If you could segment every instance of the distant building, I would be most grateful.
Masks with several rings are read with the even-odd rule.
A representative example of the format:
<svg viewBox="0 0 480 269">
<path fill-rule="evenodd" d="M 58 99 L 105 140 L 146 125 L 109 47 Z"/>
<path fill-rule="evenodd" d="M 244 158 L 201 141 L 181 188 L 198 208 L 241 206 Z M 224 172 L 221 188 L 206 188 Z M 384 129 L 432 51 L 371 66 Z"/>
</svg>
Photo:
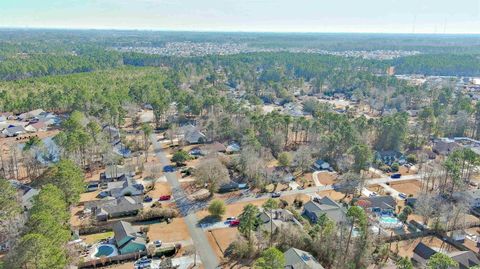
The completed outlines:
<svg viewBox="0 0 480 269">
<path fill-rule="evenodd" d="M 182 126 L 180 129 L 180 137 L 185 141 L 190 144 L 201 144 L 207 142 L 206 137 L 197 127 L 192 125 L 193 124 L 187 124 L 189 125 Z"/>
<path fill-rule="evenodd" d="M 290 225 L 296 225 L 302 227 L 301 223 L 297 220 L 291 212 L 285 209 L 276 209 L 271 211 L 267 210 L 263 210 L 260 214 L 259 217 L 261 221 L 260 228 L 262 230 L 270 231 L 271 228 L 273 228 L 273 231 L 279 230 Z"/>
<path fill-rule="evenodd" d="M 144 186 L 141 184 L 136 183 L 134 179 L 130 177 L 126 177 L 123 181 L 119 181 L 109 182 L 108 185 L 108 189 L 107 191 L 109 192 L 110 196 L 117 198 L 117 197 L 126 196 L 134 196 L 143 195 L 144 193 Z"/>
<path fill-rule="evenodd" d="M 457 149 L 461 148 L 460 144 L 451 139 L 445 138 L 440 138 L 442 139 L 438 139 L 434 140 L 433 148 L 432 149 L 434 153 L 445 156 L 449 155 L 451 153 Z"/>
</svg>

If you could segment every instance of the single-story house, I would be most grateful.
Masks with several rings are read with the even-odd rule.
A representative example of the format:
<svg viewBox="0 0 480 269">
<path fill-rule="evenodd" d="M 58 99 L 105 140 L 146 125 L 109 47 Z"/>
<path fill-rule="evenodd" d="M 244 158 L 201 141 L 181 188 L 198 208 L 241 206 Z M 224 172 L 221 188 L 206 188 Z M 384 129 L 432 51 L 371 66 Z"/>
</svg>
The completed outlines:
<svg viewBox="0 0 480 269">
<path fill-rule="evenodd" d="M 378 160 L 382 162 L 387 165 L 391 165 L 396 162 L 400 164 L 401 165 L 405 163 L 406 163 L 406 159 L 404 155 L 401 152 L 393 150 L 389 150 L 387 151 L 377 151 L 375 154 L 375 160 Z"/>
<path fill-rule="evenodd" d="M 47 126 L 48 128 L 47 124 L 44 123 L 46 122 L 42 122 L 41 121 L 34 123 L 27 126 L 26 128 L 30 127 L 29 126 L 33 127 L 33 128 L 36 132 L 47 131 Z"/>
<path fill-rule="evenodd" d="M 330 198 L 326 196 L 322 198 L 315 198 L 304 205 L 303 214 L 309 218 L 315 224 L 322 215 L 326 215 L 330 219 L 338 224 L 347 222 L 346 211 L 342 206 Z"/>
<path fill-rule="evenodd" d="M 457 149 L 461 148 L 462 146 L 458 143 L 451 139 L 445 138 L 441 138 L 433 141 L 433 145 L 432 150 L 437 154 L 445 156 L 449 155 L 451 153 Z"/>
<path fill-rule="evenodd" d="M 209 153 L 216 153 L 220 152 L 221 153 L 225 153 L 226 151 L 226 147 L 222 144 L 218 142 L 215 142 L 211 144 L 204 145 L 202 151 L 208 154 Z"/>
<path fill-rule="evenodd" d="M 42 109 L 36 109 L 34 110 L 20 114 L 18 117 L 18 119 L 25 121 L 39 116 L 41 114 L 46 112 Z"/>
<path fill-rule="evenodd" d="M 187 124 L 187 125 L 180 127 L 179 133 L 181 138 L 190 144 L 201 144 L 206 142 L 206 136 L 195 126 L 191 124 Z"/>
<path fill-rule="evenodd" d="M 104 125 L 106 126 L 103 126 L 103 131 L 107 136 L 110 142 L 113 143 L 117 143 L 120 139 L 120 133 L 119 129 L 113 126 L 108 125 Z"/>
<path fill-rule="evenodd" d="M 39 194 L 39 190 L 29 186 L 22 184 L 16 180 L 12 180 L 9 182 L 13 185 L 12 186 L 16 188 L 21 198 L 21 203 L 24 209 L 26 210 L 30 209 L 33 205 L 33 201 L 35 196 Z"/>
<path fill-rule="evenodd" d="M 285 269 L 324 269 L 324 267 L 308 252 L 294 248 L 290 248 L 284 253 L 285 261 Z"/>
<path fill-rule="evenodd" d="M 27 131 L 24 126 L 20 125 L 16 126 L 11 125 L 2 131 L 2 134 L 6 136 L 7 137 L 12 137 L 27 133 Z"/>
<path fill-rule="evenodd" d="M 124 221 L 119 221 L 113 224 L 114 240 L 120 254 L 125 254 L 139 252 L 146 250 L 146 235 L 140 232 L 138 228 L 133 226 L 129 223 Z"/>
<path fill-rule="evenodd" d="M 376 196 L 365 198 L 360 199 L 359 202 L 361 201 L 365 201 L 365 203 L 363 203 L 363 207 L 364 207 L 371 210 L 373 212 L 386 214 L 384 213 L 391 213 L 395 212 L 396 206 L 397 205 L 395 200 L 392 196 L 388 195 L 384 195 L 386 196 Z"/>
<path fill-rule="evenodd" d="M 84 211 L 90 211 L 94 217 L 98 221 L 105 221 L 111 218 L 116 218 L 120 217 L 136 215 L 143 207 L 142 200 L 143 202 L 143 196 L 123 196 L 116 198 L 110 197 L 105 199 L 94 201 L 89 201 L 85 203 L 84 207 Z"/>
<path fill-rule="evenodd" d="M 454 268 L 463 269 L 467 269 L 480 264 L 480 260 L 479 260 L 474 252 L 470 251 L 453 251 L 455 252 L 445 253 L 445 254 L 450 257 L 454 260 L 458 262 L 459 266 Z M 413 251 L 413 255 L 412 259 L 418 264 L 423 266 L 427 263 L 429 258 L 439 251 L 433 249 L 425 244 L 421 242 L 417 244 L 417 245 Z"/>
<path fill-rule="evenodd" d="M 271 211 L 267 210 L 264 210 L 260 213 L 259 218 L 261 221 L 259 228 L 263 230 L 270 231 L 271 227 L 275 231 L 289 225 L 295 225 L 302 226 L 301 224 L 294 216 L 291 212 L 285 209 L 276 209 Z"/>
<path fill-rule="evenodd" d="M 118 181 L 110 182 L 107 184 L 108 188 L 107 191 L 111 194 L 109 195 L 113 197 L 128 196 L 135 196 L 142 195 L 145 189 L 142 184 L 140 184 L 136 183 L 135 179 L 131 178 L 132 177 L 128 177 L 122 181 Z"/>
<path fill-rule="evenodd" d="M 134 179 L 130 177 L 126 177 L 124 181 L 118 181 L 110 182 L 106 185 L 108 186 L 107 192 L 109 192 L 110 196 L 117 198 L 117 197 L 126 196 L 134 196 L 143 195 L 144 193 L 144 186 L 141 184 L 136 183 Z"/>
<path fill-rule="evenodd" d="M 458 197 L 462 199 L 466 199 L 466 201 L 470 203 L 471 208 L 480 208 L 480 189 L 472 189 L 474 190 L 469 190 L 462 193 L 454 194 L 454 197 Z"/>
<path fill-rule="evenodd" d="M 239 190 L 248 188 L 248 185 L 245 183 L 239 183 L 232 181 L 230 181 L 220 185 L 219 188 L 218 192 L 221 193 L 225 193 Z"/>
</svg>

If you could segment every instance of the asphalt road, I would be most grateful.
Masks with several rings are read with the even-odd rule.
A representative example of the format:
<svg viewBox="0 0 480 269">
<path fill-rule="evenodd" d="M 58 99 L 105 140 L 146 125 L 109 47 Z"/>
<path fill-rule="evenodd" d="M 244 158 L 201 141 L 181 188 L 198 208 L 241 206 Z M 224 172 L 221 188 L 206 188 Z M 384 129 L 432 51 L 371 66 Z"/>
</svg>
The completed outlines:
<svg viewBox="0 0 480 269">
<path fill-rule="evenodd" d="M 218 267 L 218 261 L 214 251 L 213 251 L 203 230 L 198 225 L 198 220 L 195 215 L 195 212 L 199 209 L 203 208 L 206 204 L 203 202 L 199 202 L 190 200 L 181 186 L 176 173 L 165 173 L 166 178 L 172 189 L 172 195 L 175 202 L 188 227 L 189 233 L 199 254 L 202 263 L 206 269 L 213 269 Z M 170 163 L 161 146 L 153 134 L 150 138 L 156 154 L 163 166 L 170 165 Z"/>
</svg>

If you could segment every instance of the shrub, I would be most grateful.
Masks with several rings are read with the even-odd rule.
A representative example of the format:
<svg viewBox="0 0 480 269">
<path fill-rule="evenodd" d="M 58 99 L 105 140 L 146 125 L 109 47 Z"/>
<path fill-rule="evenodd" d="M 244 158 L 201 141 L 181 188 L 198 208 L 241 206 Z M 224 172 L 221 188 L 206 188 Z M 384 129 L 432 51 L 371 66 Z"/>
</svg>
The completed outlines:
<svg viewBox="0 0 480 269">
<path fill-rule="evenodd" d="M 138 220 L 142 220 L 161 219 L 167 219 L 176 217 L 179 213 L 175 210 L 170 208 L 154 208 L 148 211 L 144 211 L 138 216 Z"/>
<path fill-rule="evenodd" d="M 217 217 L 221 217 L 224 213 L 225 215 L 226 208 L 224 202 L 221 200 L 213 200 L 210 204 L 208 208 L 208 210 L 211 215 Z"/>
<path fill-rule="evenodd" d="M 395 164 L 394 162 L 391 166 L 392 171 L 394 172 L 398 172 L 399 168 L 399 164 L 395 162 Z"/>
</svg>

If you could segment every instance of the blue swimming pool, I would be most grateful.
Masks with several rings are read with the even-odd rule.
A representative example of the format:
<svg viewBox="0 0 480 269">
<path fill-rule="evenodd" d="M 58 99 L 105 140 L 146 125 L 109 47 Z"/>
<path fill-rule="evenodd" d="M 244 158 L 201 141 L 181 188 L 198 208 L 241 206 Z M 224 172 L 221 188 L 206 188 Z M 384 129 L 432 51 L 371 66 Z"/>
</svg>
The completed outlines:
<svg viewBox="0 0 480 269">
<path fill-rule="evenodd" d="M 391 224 L 397 224 L 399 222 L 397 218 L 388 216 L 382 216 L 384 217 L 380 217 L 379 221 L 382 223 Z"/>
<path fill-rule="evenodd" d="M 106 245 L 101 245 L 97 248 L 97 252 L 95 254 L 96 257 L 106 256 L 107 257 L 113 254 L 115 250 L 112 246 Z"/>
</svg>

